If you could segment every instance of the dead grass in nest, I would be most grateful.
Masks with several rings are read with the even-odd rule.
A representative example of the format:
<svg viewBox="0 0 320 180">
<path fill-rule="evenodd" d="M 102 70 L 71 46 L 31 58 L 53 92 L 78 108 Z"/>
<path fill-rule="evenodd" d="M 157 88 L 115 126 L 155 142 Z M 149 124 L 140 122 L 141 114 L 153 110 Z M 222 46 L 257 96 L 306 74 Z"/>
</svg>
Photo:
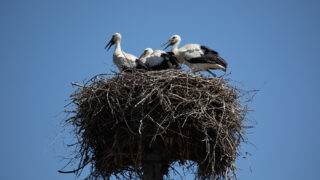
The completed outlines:
<svg viewBox="0 0 320 180">
<path fill-rule="evenodd" d="M 178 70 L 167 70 L 165 71 L 138 72 L 119 74 L 105 74 L 96 76 L 83 85 L 73 84 L 80 86 L 71 96 L 73 106 L 69 106 L 70 118 L 66 120 L 67 125 L 72 125 L 76 139 L 75 145 L 77 152 L 72 160 L 77 160 L 78 168 L 72 172 L 79 174 L 86 165 L 91 164 L 91 173 L 87 179 L 104 179 L 113 175 L 119 178 L 135 179 L 142 176 L 143 151 L 157 139 L 161 139 L 164 148 L 163 163 L 163 174 L 168 174 L 168 168 L 175 162 L 198 167 L 197 174 L 198 179 L 222 178 L 229 178 L 236 177 L 234 162 L 239 155 L 239 144 L 245 141 L 245 131 L 248 127 L 243 124 L 248 111 L 245 104 L 241 99 L 246 97 L 250 92 L 241 90 L 229 84 L 229 80 L 223 77 L 217 78 L 194 75 Z"/>
</svg>

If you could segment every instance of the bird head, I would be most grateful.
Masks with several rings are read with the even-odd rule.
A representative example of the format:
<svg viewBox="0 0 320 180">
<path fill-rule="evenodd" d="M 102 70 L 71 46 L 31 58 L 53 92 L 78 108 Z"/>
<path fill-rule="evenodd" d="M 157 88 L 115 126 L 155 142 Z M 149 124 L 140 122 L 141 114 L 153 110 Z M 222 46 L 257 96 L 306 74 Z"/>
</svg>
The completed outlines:
<svg viewBox="0 0 320 180">
<path fill-rule="evenodd" d="M 138 59 L 140 60 L 143 56 L 144 57 L 151 55 L 153 51 L 151 48 L 146 48 L 143 53 L 142 53 Z"/>
<path fill-rule="evenodd" d="M 109 50 L 111 47 L 111 46 L 115 44 L 116 42 L 121 40 L 121 34 L 117 33 L 114 33 L 111 39 L 105 47 L 105 49 Z"/>
<path fill-rule="evenodd" d="M 168 45 L 163 49 L 167 49 L 168 47 L 173 45 L 176 44 L 176 43 L 181 41 L 181 39 L 179 35 L 172 35 L 174 36 L 170 36 L 172 37 L 165 43 L 160 47 L 162 47 L 166 45 L 167 43 Z"/>
</svg>

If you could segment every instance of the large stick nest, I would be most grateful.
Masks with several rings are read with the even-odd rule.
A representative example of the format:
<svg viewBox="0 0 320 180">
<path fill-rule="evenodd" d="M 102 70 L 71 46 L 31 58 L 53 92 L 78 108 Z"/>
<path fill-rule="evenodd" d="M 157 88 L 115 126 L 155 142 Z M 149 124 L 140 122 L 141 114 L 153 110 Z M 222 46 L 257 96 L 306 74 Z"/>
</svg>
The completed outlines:
<svg viewBox="0 0 320 180">
<path fill-rule="evenodd" d="M 141 177 L 143 173 L 142 163 L 144 150 L 152 145 L 155 139 L 160 139 L 164 148 L 163 163 L 163 174 L 168 174 L 168 169 L 175 161 L 181 164 L 190 163 L 198 167 L 197 175 L 200 179 L 204 179 L 216 177 L 225 178 L 230 174 L 235 175 L 235 168 L 234 163 L 239 154 L 239 144 L 244 141 L 245 126 L 243 122 L 247 111 L 246 106 L 240 101 L 244 93 L 235 87 L 228 84 L 229 80 L 222 78 L 205 77 L 200 75 L 193 75 L 177 70 L 165 70 L 167 71 L 138 72 L 120 74 L 100 75 L 96 76 L 75 91 L 71 98 L 74 105 L 70 111 L 72 115 L 66 122 L 72 125 L 77 138 L 75 158 L 79 160 L 78 167 L 74 172 L 79 173 L 87 164 L 91 164 L 91 172 L 89 179 L 109 177 L 113 175 L 124 178 Z"/>
</svg>

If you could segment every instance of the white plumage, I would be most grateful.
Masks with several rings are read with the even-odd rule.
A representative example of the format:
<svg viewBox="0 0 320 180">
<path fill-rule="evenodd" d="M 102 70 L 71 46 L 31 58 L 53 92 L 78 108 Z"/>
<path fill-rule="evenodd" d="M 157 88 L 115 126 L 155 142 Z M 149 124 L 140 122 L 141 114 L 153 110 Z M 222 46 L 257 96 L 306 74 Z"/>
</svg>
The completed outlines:
<svg viewBox="0 0 320 180">
<path fill-rule="evenodd" d="M 154 51 L 150 48 L 146 48 L 140 57 L 140 58 L 143 57 L 143 59 L 141 61 L 148 66 L 153 67 L 151 66 L 155 66 L 160 64 L 165 60 L 161 57 L 161 53 L 162 54 L 166 52 L 161 50 L 156 50 Z"/>
<path fill-rule="evenodd" d="M 137 60 L 137 57 L 131 54 L 127 53 L 126 53 L 123 51 L 122 51 L 120 43 L 121 43 L 121 34 L 117 33 L 113 34 L 112 38 L 106 46 L 105 48 L 108 50 L 109 50 L 111 46 L 115 44 L 116 45 L 113 56 L 113 61 L 120 71 L 121 72 L 128 70 L 137 69 L 137 66 L 138 68 L 140 64 Z"/>
<path fill-rule="evenodd" d="M 141 59 L 141 62 L 145 64 L 147 64 L 147 60 L 151 55 L 153 52 L 154 51 L 150 48 L 146 48 L 138 59 Z"/>
<path fill-rule="evenodd" d="M 199 44 L 188 44 L 182 47 L 177 51 L 179 55 L 187 59 L 188 60 L 193 59 L 191 58 L 196 58 L 204 55 L 204 53 L 201 49 Z"/>
<path fill-rule="evenodd" d="M 169 54 L 162 50 L 156 50 L 154 51 L 150 48 L 146 48 L 139 58 L 139 59 L 143 57 L 142 62 L 143 63 L 151 70 L 156 70 L 175 69 L 180 69 L 180 67 L 178 63 L 176 58 L 172 55 Z"/>
<path fill-rule="evenodd" d="M 217 52 L 204 46 L 197 44 L 188 44 L 178 49 L 178 47 L 181 41 L 181 37 L 178 35 L 173 35 L 167 42 L 162 45 L 168 44 L 165 48 L 172 46 L 172 50 L 171 50 L 177 58 L 179 62 L 187 65 L 193 72 L 202 71 L 207 71 L 213 75 L 214 76 L 216 75 L 210 71 L 208 70 L 211 69 L 220 69 L 224 71 L 226 71 L 227 65 L 226 61 L 222 58 L 219 56 Z"/>
</svg>

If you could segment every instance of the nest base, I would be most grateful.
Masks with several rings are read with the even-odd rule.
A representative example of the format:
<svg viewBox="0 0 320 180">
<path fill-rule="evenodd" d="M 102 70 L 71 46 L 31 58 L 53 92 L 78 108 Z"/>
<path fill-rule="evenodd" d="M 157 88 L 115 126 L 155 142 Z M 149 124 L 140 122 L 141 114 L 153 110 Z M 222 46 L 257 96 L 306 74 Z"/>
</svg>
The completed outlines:
<svg viewBox="0 0 320 180">
<path fill-rule="evenodd" d="M 228 79 L 222 78 L 205 77 L 200 75 L 192 75 L 179 70 L 165 70 L 167 71 L 137 72 L 96 76 L 79 88 L 72 96 L 73 109 L 69 111 L 72 115 L 66 122 L 74 127 L 74 132 L 77 138 L 76 147 L 79 153 L 75 158 L 80 160 L 77 173 L 87 164 L 92 163 L 92 169 L 89 178 L 104 178 L 112 176 L 130 179 L 140 177 L 153 175 L 148 173 L 160 168 L 162 170 L 154 173 L 168 174 L 168 168 L 175 162 L 182 164 L 191 162 L 198 167 L 197 176 L 201 179 L 213 178 L 217 177 L 224 178 L 235 173 L 234 163 L 239 154 L 238 147 L 244 140 L 244 128 L 243 121 L 247 112 L 246 106 L 241 103 L 240 99 L 245 94 L 228 83 Z M 151 167 L 151 163 L 156 167 Z"/>
</svg>

